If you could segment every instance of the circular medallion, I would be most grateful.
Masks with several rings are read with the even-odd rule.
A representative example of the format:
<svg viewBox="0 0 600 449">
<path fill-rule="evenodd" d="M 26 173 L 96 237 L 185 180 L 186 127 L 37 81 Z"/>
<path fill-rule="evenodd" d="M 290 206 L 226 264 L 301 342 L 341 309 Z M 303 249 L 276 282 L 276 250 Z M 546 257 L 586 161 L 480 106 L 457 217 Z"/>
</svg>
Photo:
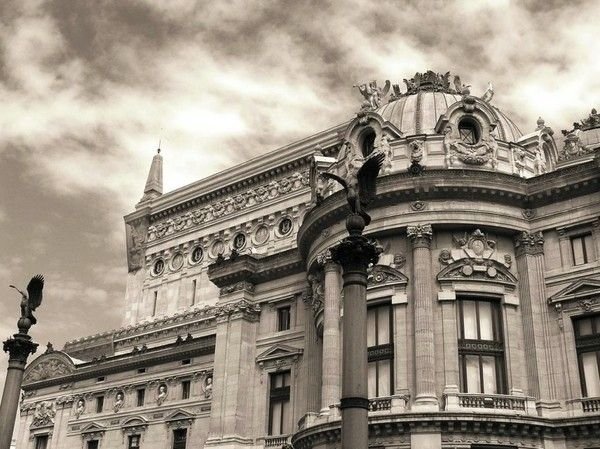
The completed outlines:
<svg viewBox="0 0 600 449">
<path fill-rule="evenodd" d="M 164 261 L 165 260 L 159 259 L 157 260 L 156 260 L 153 267 L 153 271 L 154 275 L 159 275 L 163 273 L 165 264 Z"/>
<path fill-rule="evenodd" d="M 476 239 L 474 240 L 473 240 L 471 244 L 471 248 L 477 256 L 481 256 L 483 253 L 485 249 L 485 244 L 482 240 Z"/>
<path fill-rule="evenodd" d="M 237 250 L 238 251 L 242 250 L 245 247 L 246 243 L 246 238 L 245 234 L 241 233 L 237 233 L 239 234 L 236 234 L 233 240 L 233 249 Z"/>
<path fill-rule="evenodd" d="M 269 236 L 269 230 L 266 226 L 262 225 L 257 228 L 255 232 L 254 239 L 256 244 L 263 244 L 268 240 Z"/>
<path fill-rule="evenodd" d="M 497 273 L 497 271 L 495 267 L 489 267 L 487 270 L 487 275 L 490 277 L 496 277 Z"/>
<path fill-rule="evenodd" d="M 472 275 L 473 271 L 473 267 L 469 265 L 466 265 L 462 267 L 462 273 L 466 276 L 468 276 Z"/>
<path fill-rule="evenodd" d="M 177 271 L 182 268 L 182 267 L 184 263 L 184 258 L 182 254 L 181 253 L 177 253 L 173 258 L 171 263 L 171 267 L 173 271 Z"/>
<path fill-rule="evenodd" d="M 218 240 L 213 243 L 213 244 L 211 248 L 211 255 L 212 257 L 216 257 L 217 255 L 225 253 L 224 252 L 224 244 L 222 240 Z"/>
<path fill-rule="evenodd" d="M 292 229 L 293 224 L 291 219 L 286 217 L 279 222 L 278 229 L 280 234 L 282 235 L 286 235 L 290 233 Z"/>
<path fill-rule="evenodd" d="M 202 246 L 198 246 L 193 249 L 193 250 L 191 254 L 191 260 L 193 263 L 197 263 L 201 261 L 203 257 L 204 252 Z"/>
</svg>

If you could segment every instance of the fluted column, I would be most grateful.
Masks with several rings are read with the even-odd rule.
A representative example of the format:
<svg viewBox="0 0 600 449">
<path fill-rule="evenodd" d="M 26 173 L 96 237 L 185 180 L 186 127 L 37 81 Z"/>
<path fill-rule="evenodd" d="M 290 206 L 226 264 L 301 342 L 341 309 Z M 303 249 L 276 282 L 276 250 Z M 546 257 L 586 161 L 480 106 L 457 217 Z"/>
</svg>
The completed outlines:
<svg viewBox="0 0 600 449">
<path fill-rule="evenodd" d="M 338 264 L 332 261 L 330 252 L 328 250 L 318 256 L 318 261 L 324 266 L 324 309 L 323 330 L 322 375 L 321 413 L 329 413 L 329 406 L 340 402 L 340 368 L 341 363 L 340 340 L 340 301 L 341 297 L 340 284 L 340 268 Z"/>
<path fill-rule="evenodd" d="M 529 389 L 529 395 L 536 396 L 539 413 L 546 414 L 559 407 L 557 399 L 556 375 L 554 366 L 551 321 L 546 295 L 544 275 L 545 270 L 544 257 L 544 239 L 541 232 L 533 233 L 523 232 L 515 238 L 516 260 L 519 281 L 522 312 L 525 358 Z"/>
<path fill-rule="evenodd" d="M 407 235 L 412 242 L 413 262 L 413 294 L 415 346 L 415 366 L 416 392 L 415 407 L 435 410 L 439 409 L 435 388 L 435 367 L 432 288 L 433 277 L 431 255 L 432 226 L 426 225 L 407 226 Z"/>
<path fill-rule="evenodd" d="M 305 336 L 304 334 L 305 347 L 303 359 L 304 371 L 304 380 L 307 384 L 306 405 L 306 411 L 311 412 L 317 412 L 320 407 L 320 403 L 321 385 L 320 381 L 321 377 L 321 371 L 320 340 L 318 337 L 312 311 L 312 304 L 310 295 L 304 295 L 304 324 Z"/>
</svg>

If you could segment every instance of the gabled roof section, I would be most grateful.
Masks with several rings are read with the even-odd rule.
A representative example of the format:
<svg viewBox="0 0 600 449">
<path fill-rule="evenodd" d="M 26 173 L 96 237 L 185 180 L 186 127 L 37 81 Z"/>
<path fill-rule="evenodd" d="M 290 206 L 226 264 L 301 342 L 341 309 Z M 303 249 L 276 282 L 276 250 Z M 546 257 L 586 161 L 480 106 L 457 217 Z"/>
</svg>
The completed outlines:
<svg viewBox="0 0 600 449">
<path fill-rule="evenodd" d="M 127 418 L 122 422 L 121 426 L 127 428 L 125 427 L 130 427 L 147 426 L 148 424 L 148 419 L 142 416 L 138 415 L 139 416 L 132 416 Z"/>
<path fill-rule="evenodd" d="M 268 361 L 291 357 L 297 357 L 303 354 L 303 349 L 297 348 L 282 344 L 275 344 L 261 354 L 257 356 L 256 361 L 258 363 L 263 363 Z"/>
<path fill-rule="evenodd" d="M 595 296 L 600 297 L 600 279 L 585 278 L 583 279 L 579 279 L 555 294 L 548 299 L 548 304 L 553 304 L 575 300 L 579 300 Z"/>
<path fill-rule="evenodd" d="M 80 432 L 83 434 L 87 433 L 98 432 L 103 432 L 107 429 L 101 424 L 96 422 L 92 422 L 82 428 Z"/>
<path fill-rule="evenodd" d="M 181 409 L 177 409 L 165 418 L 165 422 L 169 423 L 170 422 L 185 420 L 190 420 L 195 419 L 195 415 L 185 410 Z"/>
<path fill-rule="evenodd" d="M 368 288 L 385 285 L 405 285 L 409 282 L 407 276 L 394 268 L 386 265 L 375 265 L 367 276 Z"/>
</svg>

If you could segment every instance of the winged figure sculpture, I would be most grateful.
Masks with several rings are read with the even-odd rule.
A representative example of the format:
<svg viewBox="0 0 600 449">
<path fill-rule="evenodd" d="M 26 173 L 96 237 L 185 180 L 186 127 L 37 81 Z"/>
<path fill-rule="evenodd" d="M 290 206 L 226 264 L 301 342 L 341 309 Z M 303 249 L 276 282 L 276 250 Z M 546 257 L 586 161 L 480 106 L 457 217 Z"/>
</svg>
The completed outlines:
<svg viewBox="0 0 600 449">
<path fill-rule="evenodd" d="M 38 323 L 32 313 L 42 302 L 44 281 L 44 277 L 42 275 L 38 274 L 30 280 L 27 286 L 27 293 L 23 292 L 13 285 L 9 287 L 16 289 L 22 296 L 20 307 L 21 307 L 21 317 L 30 319 L 32 325 Z"/>
<path fill-rule="evenodd" d="M 378 152 L 374 152 L 370 157 L 369 156 L 355 173 L 351 172 L 344 178 L 332 173 L 327 172 L 323 172 L 322 176 L 328 179 L 332 179 L 342 185 L 346 193 L 349 206 L 353 214 L 358 214 L 365 220 L 365 226 L 369 225 L 371 218 L 365 210 L 368 205 L 376 196 L 376 179 L 385 159 L 385 154 Z"/>
</svg>

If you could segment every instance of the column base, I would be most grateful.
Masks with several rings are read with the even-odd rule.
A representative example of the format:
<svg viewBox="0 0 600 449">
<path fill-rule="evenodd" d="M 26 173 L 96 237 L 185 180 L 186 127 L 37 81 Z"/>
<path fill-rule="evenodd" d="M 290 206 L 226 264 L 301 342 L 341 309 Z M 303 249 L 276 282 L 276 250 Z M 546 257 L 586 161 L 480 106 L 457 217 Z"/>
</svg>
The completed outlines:
<svg viewBox="0 0 600 449">
<path fill-rule="evenodd" d="M 439 402 L 437 397 L 432 395 L 418 395 L 416 398 L 412 408 L 413 411 L 439 411 Z"/>
</svg>

